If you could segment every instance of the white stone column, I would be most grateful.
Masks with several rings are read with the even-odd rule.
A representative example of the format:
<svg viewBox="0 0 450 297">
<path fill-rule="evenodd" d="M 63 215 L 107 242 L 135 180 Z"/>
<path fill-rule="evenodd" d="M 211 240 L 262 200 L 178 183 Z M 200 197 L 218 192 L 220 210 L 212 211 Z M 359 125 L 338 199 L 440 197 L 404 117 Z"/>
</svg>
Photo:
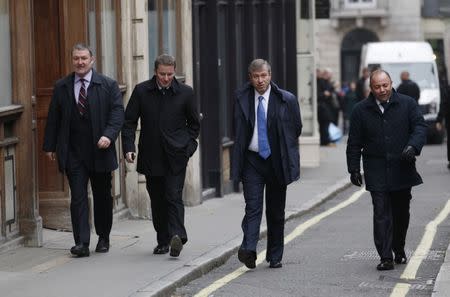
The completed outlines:
<svg viewBox="0 0 450 297">
<path fill-rule="evenodd" d="M 186 84 L 193 86 L 193 46 L 192 23 L 192 0 L 181 0 L 176 3 L 181 5 L 181 22 L 182 26 L 181 39 L 182 46 L 178 49 L 182 51 L 182 61 L 186 79 Z M 200 148 L 200 144 L 198 149 L 190 159 L 187 167 L 183 198 L 185 205 L 192 206 L 200 204 L 202 202 L 201 197 L 201 193 L 202 185 L 201 187 Z"/>
<path fill-rule="evenodd" d="M 315 32 L 314 19 L 315 11 L 314 0 L 310 0 L 309 6 L 310 8 L 309 15 L 310 19 L 300 19 L 300 0 L 296 0 L 297 52 L 297 79 L 298 97 L 300 108 L 302 114 L 303 130 L 300 140 L 300 163 L 302 167 L 316 167 L 320 165 L 320 153 L 319 149 L 320 143 L 320 139 L 318 130 L 317 111 L 317 105 L 316 76 L 315 71 L 316 67 L 315 60 Z"/>
<path fill-rule="evenodd" d="M 131 95 L 133 89 L 136 84 L 145 80 L 149 79 L 148 42 L 148 25 L 147 0 L 138 0 L 132 1 L 122 0 L 122 56 L 123 66 L 122 64 L 124 82 L 127 87 L 127 91 L 124 97 L 124 105 L 126 106 Z M 125 180 L 126 202 L 131 215 L 140 218 L 150 218 L 150 202 L 145 185 L 145 177 L 137 173 L 136 168 L 136 163 L 131 164 L 126 162 L 126 175 Z M 140 129 L 139 124 L 136 133 L 136 143 L 138 143 L 138 137 Z"/>
</svg>

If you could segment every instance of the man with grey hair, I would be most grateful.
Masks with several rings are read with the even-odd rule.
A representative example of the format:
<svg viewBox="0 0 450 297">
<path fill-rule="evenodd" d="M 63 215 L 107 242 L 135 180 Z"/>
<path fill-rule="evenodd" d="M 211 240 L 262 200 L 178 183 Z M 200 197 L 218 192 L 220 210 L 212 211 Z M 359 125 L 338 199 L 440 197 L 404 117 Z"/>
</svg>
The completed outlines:
<svg viewBox="0 0 450 297">
<path fill-rule="evenodd" d="M 154 77 L 135 86 L 125 112 L 125 122 L 122 132 L 123 151 L 127 162 L 133 163 L 135 159 L 135 135 L 139 118 L 141 123 L 139 142 L 139 153 L 137 157 L 137 171 L 145 175 L 147 190 L 150 196 L 153 224 L 157 234 L 157 246 L 153 249 L 153 254 L 165 254 L 169 252 L 172 257 L 178 257 L 184 245 L 188 239 L 184 223 L 184 207 L 182 198 L 187 162 L 197 149 L 197 138 L 199 134 L 200 124 L 193 89 L 177 80 L 175 76 L 176 59 L 170 55 L 162 54 L 155 59 Z"/>
<path fill-rule="evenodd" d="M 110 244 L 109 237 L 112 225 L 113 199 L 111 193 L 111 187 L 112 171 L 118 168 L 115 145 L 115 141 L 118 136 L 123 123 L 124 115 L 122 97 L 116 81 L 97 72 L 93 68 L 95 60 L 91 50 L 85 44 L 76 44 L 72 50 L 73 73 L 57 81 L 54 87 L 53 94 L 49 109 L 45 133 L 43 148 L 51 162 L 57 159 L 60 171 L 66 173 L 71 191 L 71 203 L 70 207 L 73 232 L 75 244 L 70 250 L 72 254 L 78 257 L 87 257 L 90 253 L 89 247 L 90 241 L 89 211 L 87 186 L 89 180 L 91 185 L 94 205 L 94 218 L 95 230 L 99 237 L 95 252 L 105 253 L 109 251 Z"/>
<path fill-rule="evenodd" d="M 404 248 L 410 215 L 411 188 L 422 183 L 422 179 L 416 170 L 415 161 L 426 141 L 427 126 L 417 103 L 413 98 L 396 92 L 392 87 L 392 81 L 390 75 L 386 71 L 379 69 L 372 72 L 369 77 L 371 93 L 367 98 L 356 104 L 351 115 L 349 136 L 346 150 L 348 170 L 352 184 L 360 187 L 362 183 L 360 168 L 361 156 L 363 160 L 364 176 L 367 190 L 371 193 L 373 208 L 373 230 L 375 246 L 380 257 L 380 262 L 377 266 L 377 270 L 389 270 L 394 269 L 394 264 L 406 264 L 407 258 Z"/>
<path fill-rule="evenodd" d="M 252 269 L 256 267 L 256 248 L 258 240 L 264 200 L 263 194 L 265 189 L 266 196 L 267 240 L 266 260 L 271 268 L 281 268 L 284 245 L 284 230 L 286 194 L 287 185 L 299 178 L 300 174 L 298 137 L 301 133 L 302 126 L 298 101 L 293 94 L 280 88 L 271 81 L 271 65 L 263 59 L 254 59 L 248 67 L 249 81 L 242 88 L 236 91 L 236 97 L 234 113 L 235 141 L 233 151 L 231 178 L 236 182 L 243 182 L 245 205 L 245 214 L 242 222 L 243 240 L 238 253 L 238 259 L 248 267 Z"/>
</svg>

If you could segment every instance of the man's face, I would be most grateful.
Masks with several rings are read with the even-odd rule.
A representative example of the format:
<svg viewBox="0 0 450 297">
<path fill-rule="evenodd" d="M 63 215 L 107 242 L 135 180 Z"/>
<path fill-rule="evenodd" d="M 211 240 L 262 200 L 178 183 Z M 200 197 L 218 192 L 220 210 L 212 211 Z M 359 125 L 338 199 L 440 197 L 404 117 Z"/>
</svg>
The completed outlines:
<svg viewBox="0 0 450 297">
<path fill-rule="evenodd" d="M 172 65 L 161 65 L 161 63 L 155 71 L 155 75 L 158 83 L 160 87 L 166 88 L 170 86 L 172 82 L 175 75 L 175 67 Z"/>
<path fill-rule="evenodd" d="M 390 97 L 392 92 L 392 83 L 390 79 L 384 72 L 381 72 L 374 75 L 371 80 L 371 86 L 370 84 L 371 92 L 374 94 L 375 98 L 382 102 L 383 102 L 387 101 Z"/>
<path fill-rule="evenodd" d="M 268 71 L 266 66 L 263 66 L 260 70 L 254 71 L 253 72 L 249 74 L 250 81 L 252 85 L 256 90 L 259 94 L 264 94 L 267 90 L 271 81 L 271 73 Z"/>
<path fill-rule="evenodd" d="M 83 77 L 92 69 L 95 59 L 94 57 L 90 55 L 89 51 L 86 49 L 84 50 L 74 50 L 72 53 L 72 57 L 73 69 L 76 74 L 81 77 Z"/>
</svg>

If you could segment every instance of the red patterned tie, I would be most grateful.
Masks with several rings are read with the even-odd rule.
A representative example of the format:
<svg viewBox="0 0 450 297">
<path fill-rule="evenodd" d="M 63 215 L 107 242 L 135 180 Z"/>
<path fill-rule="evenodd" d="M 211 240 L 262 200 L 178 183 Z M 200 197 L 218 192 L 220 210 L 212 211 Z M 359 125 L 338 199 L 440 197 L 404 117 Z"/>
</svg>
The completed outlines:
<svg viewBox="0 0 450 297">
<path fill-rule="evenodd" d="M 78 100 L 78 104 L 77 105 L 80 115 L 84 115 L 86 113 L 87 109 L 87 103 L 86 90 L 84 85 L 85 79 L 81 79 L 79 80 L 81 84 Z"/>
</svg>

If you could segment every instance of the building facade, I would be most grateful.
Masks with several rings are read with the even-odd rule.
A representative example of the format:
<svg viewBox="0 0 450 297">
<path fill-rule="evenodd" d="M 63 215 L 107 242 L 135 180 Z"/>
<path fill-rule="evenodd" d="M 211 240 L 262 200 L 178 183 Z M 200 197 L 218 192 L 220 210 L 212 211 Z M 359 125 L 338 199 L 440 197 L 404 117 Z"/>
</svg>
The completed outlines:
<svg viewBox="0 0 450 297">
<path fill-rule="evenodd" d="M 362 44 L 373 41 L 414 41 L 425 40 L 422 28 L 421 7 L 422 0 L 331 0 L 322 2 L 328 7 L 329 13 L 321 16 L 316 21 L 316 57 L 319 68 L 331 68 L 334 80 L 340 83 L 347 83 L 360 77 L 359 67 Z"/>
</svg>

